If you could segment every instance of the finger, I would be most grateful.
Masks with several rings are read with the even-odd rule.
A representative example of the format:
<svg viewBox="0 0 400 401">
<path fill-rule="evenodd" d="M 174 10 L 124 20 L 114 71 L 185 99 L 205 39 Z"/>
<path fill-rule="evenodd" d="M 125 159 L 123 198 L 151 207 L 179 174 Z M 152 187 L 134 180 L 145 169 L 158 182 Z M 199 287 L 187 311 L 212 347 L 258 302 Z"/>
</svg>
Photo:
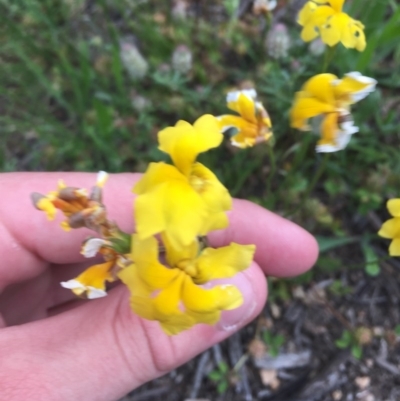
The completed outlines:
<svg viewBox="0 0 400 401">
<path fill-rule="evenodd" d="M 60 264 L 80 262 L 84 259 L 79 254 L 81 241 L 94 232 L 84 229 L 76 230 L 67 233 L 60 229 L 56 222 L 48 222 L 43 214 L 34 209 L 30 201 L 30 194 L 35 191 L 45 193 L 54 189 L 58 179 L 63 179 L 68 185 L 89 188 L 95 183 L 95 174 L 85 173 L 11 173 L 0 175 L 0 190 L 2 194 L 0 201 L 0 252 L 3 256 L 3 262 L 0 266 L 0 291 L 6 285 L 24 279 L 29 279 L 42 272 L 47 266 L 46 261 Z M 252 243 L 257 246 L 256 259 L 268 275 L 287 276 L 298 274 L 309 268 L 314 262 L 317 256 L 317 246 L 315 240 L 306 232 L 296 225 L 250 202 L 239 200 L 234 202 L 234 209 L 230 214 L 230 226 L 227 231 L 211 234 L 214 245 L 224 244 L 234 241 L 241 243 Z M 131 232 L 133 228 L 132 220 L 133 216 L 132 209 L 133 196 L 131 189 L 135 182 L 141 176 L 136 174 L 118 174 L 111 176 L 104 190 L 104 202 L 109 212 L 109 217 L 117 222 L 124 231 Z M 18 269 L 10 269 L 6 266 L 18 266 Z"/>
<path fill-rule="evenodd" d="M 233 209 L 229 214 L 230 224 L 227 229 L 215 232 L 210 234 L 210 239 L 213 246 L 219 246 L 235 242 L 243 244 L 256 244 L 255 260 L 267 275 L 281 277 L 296 276 L 308 270 L 315 262 L 318 256 L 318 246 L 315 238 L 299 226 L 249 201 L 236 199 L 234 203 Z"/>
<path fill-rule="evenodd" d="M 51 314 L 55 314 L 58 306 L 77 300 L 77 297 L 69 290 L 67 290 L 60 285 L 60 282 L 67 281 L 76 276 L 93 264 L 87 261 L 70 265 L 57 265 L 51 269 L 47 269 L 42 273 L 31 279 L 16 283 L 7 287 L 0 295 L 0 311 L 7 326 L 25 323 L 47 317 L 49 314 L 49 309 L 53 309 Z"/>
<path fill-rule="evenodd" d="M 76 399 L 84 399 L 88 401 L 106 401 L 118 399 L 136 387 L 169 371 L 184 363 L 217 342 L 221 341 L 255 317 L 261 310 L 264 304 L 266 295 L 266 282 L 263 274 L 255 263 L 248 269 L 237 276 L 235 284 L 239 286 L 246 300 L 243 306 L 223 317 L 219 327 L 199 325 L 174 337 L 168 337 L 162 331 L 158 323 L 143 320 L 134 315 L 130 309 L 128 300 L 129 296 L 127 289 L 123 285 L 113 289 L 107 297 L 89 302 L 82 306 L 53 317 L 25 325 L 7 328 L 0 331 L 0 377 L 3 398 L 12 401 L 26 398 L 65 401 Z"/>
</svg>

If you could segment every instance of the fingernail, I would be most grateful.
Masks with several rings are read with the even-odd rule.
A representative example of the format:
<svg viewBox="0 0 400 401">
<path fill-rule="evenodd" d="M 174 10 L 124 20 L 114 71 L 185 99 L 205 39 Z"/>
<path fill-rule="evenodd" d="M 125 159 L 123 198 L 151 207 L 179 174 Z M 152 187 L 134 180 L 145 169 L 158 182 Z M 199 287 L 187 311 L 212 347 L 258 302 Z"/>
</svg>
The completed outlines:
<svg viewBox="0 0 400 401">
<path fill-rule="evenodd" d="M 237 330 L 252 317 L 257 305 L 254 289 L 250 280 L 245 272 L 240 272 L 227 282 L 237 287 L 242 294 L 243 298 L 243 304 L 238 308 L 231 310 L 222 312 L 220 321 L 216 325 L 217 330 L 228 332 Z M 227 284 L 226 279 L 223 284 Z"/>
</svg>

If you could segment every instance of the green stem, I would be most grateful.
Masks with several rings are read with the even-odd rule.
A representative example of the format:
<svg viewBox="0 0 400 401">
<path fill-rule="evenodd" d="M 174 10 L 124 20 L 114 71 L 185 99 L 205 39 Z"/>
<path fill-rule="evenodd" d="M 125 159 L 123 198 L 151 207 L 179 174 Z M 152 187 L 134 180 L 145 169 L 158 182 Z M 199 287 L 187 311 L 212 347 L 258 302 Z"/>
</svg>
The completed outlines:
<svg viewBox="0 0 400 401">
<path fill-rule="evenodd" d="M 318 168 L 315 172 L 313 177 L 308 186 L 302 197 L 301 201 L 297 207 L 291 212 L 285 217 L 288 217 L 293 216 L 295 213 L 303 207 L 305 203 L 308 199 L 310 194 L 315 187 L 325 170 L 327 163 L 329 159 L 329 153 L 325 153 L 323 159 Z"/>
<path fill-rule="evenodd" d="M 335 46 L 331 47 L 328 46 L 325 51 L 323 65 L 322 69 L 322 73 L 326 73 L 330 64 L 333 59 L 337 46 L 336 44 Z"/>
<path fill-rule="evenodd" d="M 268 144 L 267 145 L 268 153 L 270 165 L 270 171 L 268 175 L 267 182 L 267 195 L 268 197 L 271 192 L 271 184 L 276 172 L 276 160 L 274 152 L 272 145 Z"/>
</svg>

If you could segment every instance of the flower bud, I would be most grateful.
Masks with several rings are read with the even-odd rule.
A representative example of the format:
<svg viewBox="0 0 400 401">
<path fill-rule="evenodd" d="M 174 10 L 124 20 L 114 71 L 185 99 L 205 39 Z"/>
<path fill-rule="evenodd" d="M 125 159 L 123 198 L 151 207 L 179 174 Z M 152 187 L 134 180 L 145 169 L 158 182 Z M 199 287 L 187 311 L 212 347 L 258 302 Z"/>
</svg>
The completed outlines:
<svg viewBox="0 0 400 401">
<path fill-rule="evenodd" d="M 268 55 L 273 58 L 276 59 L 286 58 L 288 55 L 288 51 L 291 45 L 291 41 L 288 32 L 287 27 L 283 24 L 279 23 L 274 25 L 267 35 L 265 43 Z"/>
<path fill-rule="evenodd" d="M 310 44 L 308 48 L 309 52 L 314 56 L 319 56 L 323 54 L 326 48 L 326 46 L 319 37 L 313 41 Z"/>
<path fill-rule="evenodd" d="M 190 72 L 192 68 L 193 61 L 193 57 L 190 48 L 185 45 L 179 45 L 174 51 L 172 57 L 172 66 L 175 71 L 182 74 L 186 74 Z"/>
<path fill-rule="evenodd" d="M 187 14 L 188 4 L 185 0 L 175 0 L 171 11 L 172 18 L 176 20 L 184 20 L 187 18 Z"/>
<path fill-rule="evenodd" d="M 277 0 L 254 0 L 252 12 L 256 15 L 263 14 L 267 14 L 277 7 Z"/>
<path fill-rule="evenodd" d="M 120 48 L 120 55 L 122 63 L 123 64 L 131 79 L 136 80 L 143 78 L 147 74 L 148 68 L 148 63 L 144 57 L 141 54 L 135 45 L 127 42 L 122 42 Z"/>
</svg>

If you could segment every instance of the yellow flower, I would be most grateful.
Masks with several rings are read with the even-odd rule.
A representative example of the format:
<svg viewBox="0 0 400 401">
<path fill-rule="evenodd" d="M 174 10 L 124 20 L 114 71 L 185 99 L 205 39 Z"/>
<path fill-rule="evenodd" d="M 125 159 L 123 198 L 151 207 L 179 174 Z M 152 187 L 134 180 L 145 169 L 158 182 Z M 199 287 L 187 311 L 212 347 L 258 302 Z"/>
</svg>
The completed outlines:
<svg viewBox="0 0 400 401">
<path fill-rule="evenodd" d="M 272 135 L 271 127 L 272 127 L 270 118 L 262 103 L 255 100 L 257 95 L 255 90 L 244 90 L 240 91 L 235 91 L 227 93 L 227 104 L 228 108 L 238 113 L 240 116 L 230 115 L 223 115 L 218 118 L 222 133 L 231 128 L 235 128 L 237 132 L 231 139 L 232 145 L 242 148 L 252 147 L 256 144 L 264 142 L 270 139 Z"/>
<path fill-rule="evenodd" d="M 238 289 L 232 285 L 216 285 L 208 290 L 200 286 L 214 279 L 229 278 L 248 267 L 252 259 L 255 249 L 255 245 L 241 245 L 232 243 L 228 246 L 217 249 L 207 248 L 199 253 L 199 244 L 196 240 L 183 250 L 176 250 L 165 236 L 163 237 L 166 253 L 165 258 L 169 268 L 159 263 L 158 244 L 155 238 L 151 237 L 141 241 L 138 235 L 132 235 L 132 253 L 131 258 L 135 263 L 121 271 L 118 275 L 131 291 L 131 306 L 134 312 L 145 319 L 159 321 L 164 331 L 170 335 L 176 334 L 193 326 L 198 323 L 203 323 L 212 325 L 219 321 L 222 311 L 237 308 L 242 304 L 242 296 Z"/>
<path fill-rule="evenodd" d="M 387 202 L 387 207 L 389 211 L 393 218 L 385 222 L 378 233 L 381 237 L 392 239 L 389 249 L 389 254 L 392 256 L 400 256 L 400 199 L 392 199 Z"/>
<path fill-rule="evenodd" d="M 359 51 L 363 51 L 366 46 L 366 41 L 363 29 L 364 25 L 359 21 L 353 19 L 347 14 L 342 11 L 344 0 L 315 0 L 307 2 L 299 13 L 298 22 L 303 28 L 301 34 L 302 38 L 306 43 L 320 36 L 323 42 L 330 46 L 334 46 L 340 42 L 347 48 L 355 48 Z"/>
<path fill-rule="evenodd" d="M 61 286 L 68 289 L 71 289 L 74 294 L 78 296 L 85 296 L 89 299 L 93 299 L 106 296 L 107 294 L 105 290 L 105 282 L 107 281 L 111 282 L 115 280 L 113 273 L 113 267 L 116 261 L 112 260 L 101 264 L 95 265 L 87 269 L 80 275 L 74 279 L 65 282 L 61 282 Z"/>
<path fill-rule="evenodd" d="M 46 196 L 38 193 L 33 193 L 31 197 L 35 207 L 40 210 L 46 213 L 48 220 L 54 220 L 58 208 L 68 220 L 62 222 L 61 227 L 68 232 L 72 228 L 87 227 L 96 230 L 100 226 L 106 222 L 105 209 L 101 202 L 102 194 L 102 189 L 109 175 L 101 170 L 98 174 L 96 184 L 89 196 L 86 190 L 72 187 L 67 187 L 61 179 L 58 184 L 58 190 L 50 192 Z"/>
<path fill-rule="evenodd" d="M 206 115 L 197 120 L 193 126 L 183 121 L 178 122 L 175 127 L 169 127 L 159 133 L 160 149 L 170 154 L 175 166 L 162 163 L 150 163 L 149 167 L 141 179 L 135 186 L 133 190 L 138 195 L 135 201 L 135 211 L 136 229 L 141 240 L 159 233 L 164 233 L 175 248 L 181 248 L 189 245 L 197 235 L 204 235 L 212 230 L 225 228 L 229 223 L 225 212 L 231 208 L 232 200 L 227 190 L 212 172 L 203 165 L 195 161 L 198 154 L 219 145 L 223 138 L 214 116 Z"/>
<path fill-rule="evenodd" d="M 354 126 L 350 112 L 350 106 L 365 97 L 375 89 L 376 80 L 363 76 L 357 72 L 352 72 L 345 75 L 344 79 L 340 79 L 332 74 L 320 74 L 313 77 L 304 84 L 301 91 L 296 93 L 294 103 L 290 113 L 291 126 L 301 130 L 310 130 L 308 123 L 308 119 L 321 115 L 322 118 L 319 129 L 321 137 L 316 147 L 316 152 L 333 152 L 344 149 L 347 145 L 351 137 L 351 135 L 358 131 L 358 127 Z"/>
</svg>

